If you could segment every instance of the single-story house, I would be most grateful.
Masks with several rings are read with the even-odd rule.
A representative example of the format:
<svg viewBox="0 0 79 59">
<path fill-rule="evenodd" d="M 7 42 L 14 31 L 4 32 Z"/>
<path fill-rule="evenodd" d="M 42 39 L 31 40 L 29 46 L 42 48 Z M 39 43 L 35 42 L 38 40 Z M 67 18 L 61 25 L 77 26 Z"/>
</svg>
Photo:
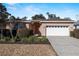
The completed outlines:
<svg viewBox="0 0 79 59">
<path fill-rule="evenodd" d="M 6 29 L 12 29 L 14 27 L 15 23 L 20 23 L 25 24 L 26 28 L 32 29 L 34 34 L 39 34 L 43 36 L 70 36 L 70 31 L 73 31 L 74 29 L 74 23 L 76 23 L 72 20 L 61 19 L 59 20 L 31 20 L 23 21 L 9 22 L 6 23 Z M 10 26 L 10 24 L 11 24 L 11 25 Z"/>
</svg>

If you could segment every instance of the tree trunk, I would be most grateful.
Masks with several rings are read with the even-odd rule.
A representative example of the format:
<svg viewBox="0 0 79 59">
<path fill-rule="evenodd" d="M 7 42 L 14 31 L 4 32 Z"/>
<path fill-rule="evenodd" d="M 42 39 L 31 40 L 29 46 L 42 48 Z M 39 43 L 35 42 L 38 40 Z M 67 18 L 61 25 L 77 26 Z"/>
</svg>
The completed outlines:
<svg viewBox="0 0 79 59">
<path fill-rule="evenodd" d="M 1 29 L 1 39 L 2 41 L 3 33 L 3 29 Z"/>
<path fill-rule="evenodd" d="M 10 29 L 10 33 L 12 40 L 13 38 L 12 29 Z M 11 22 L 10 25 L 11 27 Z"/>
</svg>

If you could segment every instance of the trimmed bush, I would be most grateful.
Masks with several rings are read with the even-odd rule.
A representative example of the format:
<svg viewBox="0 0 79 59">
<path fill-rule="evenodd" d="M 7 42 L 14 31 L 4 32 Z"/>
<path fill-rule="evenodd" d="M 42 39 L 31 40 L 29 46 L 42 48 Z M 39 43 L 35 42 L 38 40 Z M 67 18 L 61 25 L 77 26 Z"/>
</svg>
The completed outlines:
<svg viewBox="0 0 79 59">
<path fill-rule="evenodd" d="M 75 35 L 74 31 L 70 31 L 70 35 L 71 37 L 75 37 Z"/>
<path fill-rule="evenodd" d="M 74 32 L 75 38 L 79 38 L 79 29 L 75 29 Z"/>
<path fill-rule="evenodd" d="M 73 37 L 78 38 L 79 40 L 79 29 L 74 29 L 74 31 L 70 32 L 72 38 Z"/>
</svg>

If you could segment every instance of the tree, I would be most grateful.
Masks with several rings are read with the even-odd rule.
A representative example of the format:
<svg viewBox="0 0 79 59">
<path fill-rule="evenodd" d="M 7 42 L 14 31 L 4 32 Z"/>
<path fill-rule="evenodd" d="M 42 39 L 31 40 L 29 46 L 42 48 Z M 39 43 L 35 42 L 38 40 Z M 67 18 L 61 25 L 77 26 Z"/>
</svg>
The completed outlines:
<svg viewBox="0 0 79 59">
<path fill-rule="evenodd" d="M 71 18 L 67 17 L 63 18 L 66 20 L 71 20 Z"/>
<path fill-rule="evenodd" d="M 26 16 L 21 19 L 24 21 L 28 18 Z"/>
<path fill-rule="evenodd" d="M 45 20 L 46 18 L 41 14 L 38 15 L 37 13 L 36 15 L 32 16 L 32 20 Z"/>
<path fill-rule="evenodd" d="M 2 38 L 3 34 L 2 36 L 3 31 L 3 27 L 4 23 L 8 20 L 8 16 L 10 15 L 7 11 L 6 7 L 1 3 L 0 4 L 0 20 L 1 32 L 1 40 Z"/>
<path fill-rule="evenodd" d="M 10 16 L 9 19 L 9 21 L 15 21 L 17 19 L 13 16 Z"/>
<path fill-rule="evenodd" d="M 16 20 L 20 20 L 20 17 L 17 17 Z"/>
<path fill-rule="evenodd" d="M 58 17 L 57 18 L 55 14 L 50 14 L 49 12 L 45 13 L 48 15 L 48 19 L 57 19 Z"/>
<path fill-rule="evenodd" d="M 0 4 L 0 22 L 2 22 L 3 20 L 3 22 L 7 20 L 9 15 L 12 15 L 8 13 L 6 8 L 1 2 Z"/>
<path fill-rule="evenodd" d="M 76 20 L 79 20 L 79 14 L 76 15 Z"/>
</svg>

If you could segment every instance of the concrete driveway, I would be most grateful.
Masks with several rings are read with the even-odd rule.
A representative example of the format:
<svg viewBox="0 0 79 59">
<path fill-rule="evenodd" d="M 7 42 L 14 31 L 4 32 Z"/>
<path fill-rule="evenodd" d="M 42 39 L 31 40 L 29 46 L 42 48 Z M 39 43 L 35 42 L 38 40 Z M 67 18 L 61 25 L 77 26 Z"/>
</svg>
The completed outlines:
<svg viewBox="0 0 79 59">
<path fill-rule="evenodd" d="M 60 36 L 61 37 L 57 36 L 55 37 L 51 36 L 49 37 L 48 38 L 48 39 L 50 42 L 52 46 L 55 50 L 58 55 L 61 56 L 79 56 L 79 39 L 74 38 L 72 37 Z"/>
</svg>

